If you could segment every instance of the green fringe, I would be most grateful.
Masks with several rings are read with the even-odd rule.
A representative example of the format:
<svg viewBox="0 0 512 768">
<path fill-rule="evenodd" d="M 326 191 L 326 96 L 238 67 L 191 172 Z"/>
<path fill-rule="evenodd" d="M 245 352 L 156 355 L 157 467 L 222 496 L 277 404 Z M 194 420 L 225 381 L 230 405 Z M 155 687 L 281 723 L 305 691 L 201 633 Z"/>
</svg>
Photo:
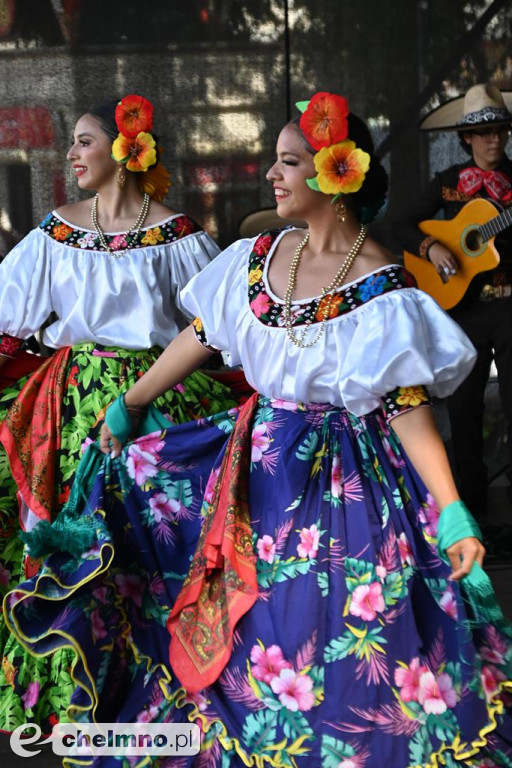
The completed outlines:
<svg viewBox="0 0 512 768">
<path fill-rule="evenodd" d="M 75 558 L 80 557 L 82 553 L 90 549 L 97 539 L 98 521 L 91 516 L 82 515 L 86 508 L 88 499 L 97 476 L 104 464 L 111 461 L 110 456 L 106 456 L 101 452 L 97 443 L 89 445 L 78 465 L 75 477 L 68 501 L 52 524 L 44 520 L 39 523 L 33 530 L 19 534 L 26 547 L 30 556 L 37 559 L 46 557 L 57 552 L 64 552 Z"/>
<path fill-rule="evenodd" d="M 87 507 L 87 502 L 97 477 L 102 468 L 108 474 L 110 467 L 111 457 L 102 453 L 97 442 L 89 445 L 78 465 L 68 501 L 51 525 L 48 521 L 41 521 L 31 532 L 21 532 L 19 535 L 30 555 L 36 559 L 45 558 L 57 552 L 67 553 L 76 558 L 91 548 L 97 538 L 101 525 L 98 519 L 83 514 Z M 146 414 L 139 427 L 139 436 L 157 431 L 162 431 L 169 427 L 169 420 L 151 403 Z M 109 413 L 116 411 L 115 406 L 121 409 L 120 413 L 126 410 L 122 396 L 107 410 L 107 422 Z M 127 412 L 126 416 L 131 426 Z"/>
</svg>

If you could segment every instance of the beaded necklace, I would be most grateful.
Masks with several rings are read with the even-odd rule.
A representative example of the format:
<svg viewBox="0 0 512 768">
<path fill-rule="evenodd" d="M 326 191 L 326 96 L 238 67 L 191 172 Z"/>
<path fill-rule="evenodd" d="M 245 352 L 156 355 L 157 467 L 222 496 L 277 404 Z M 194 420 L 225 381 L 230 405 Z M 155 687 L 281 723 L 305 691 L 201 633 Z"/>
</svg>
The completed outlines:
<svg viewBox="0 0 512 768">
<path fill-rule="evenodd" d="M 125 234 L 128 243 L 125 249 L 115 250 L 109 246 L 104 233 L 99 224 L 97 211 L 99 194 L 97 193 L 94 198 L 91 210 L 91 218 L 93 226 L 98 236 L 102 248 L 115 258 L 118 258 L 126 253 L 138 235 L 146 219 L 148 213 L 151 200 L 150 196 L 145 192 L 140 212 L 134 224 Z"/>
<path fill-rule="evenodd" d="M 312 319 L 305 320 L 305 327 L 297 337 L 293 331 L 292 298 L 296 283 L 296 277 L 303 251 L 309 240 L 309 231 L 297 246 L 290 266 L 288 287 L 285 296 L 283 314 L 287 335 L 290 341 L 296 346 L 302 348 L 309 348 L 315 345 L 324 333 L 326 321 L 329 317 L 335 290 L 342 285 L 362 246 L 367 233 L 366 227 L 362 224 L 359 234 L 333 279 L 327 287 L 322 289 L 321 299 L 328 297 L 322 309 L 322 319 L 315 337 L 307 343 L 306 339 Z"/>
</svg>

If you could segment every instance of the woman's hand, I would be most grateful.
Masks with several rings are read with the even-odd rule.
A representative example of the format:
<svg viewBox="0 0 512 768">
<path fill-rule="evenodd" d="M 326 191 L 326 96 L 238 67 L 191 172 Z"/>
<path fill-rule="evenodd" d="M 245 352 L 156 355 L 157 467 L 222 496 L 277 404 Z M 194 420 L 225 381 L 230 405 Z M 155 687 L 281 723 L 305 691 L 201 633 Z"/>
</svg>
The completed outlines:
<svg viewBox="0 0 512 768">
<path fill-rule="evenodd" d="M 485 553 L 485 549 L 482 543 L 476 537 L 467 537 L 457 542 L 446 550 L 448 556 L 453 570 L 450 579 L 457 581 L 470 572 L 474 562 L 478 562 L 482 567 Z"/>
<path fill-rule="evenodd" d="M 105 454 L 111 453 L 112 458 L 118 457 L 121 453 L 123 447 L 121 442 L 114 436 L 105 421 L 103 423 L 100 430 L 100 450 Z"/>
</svg>

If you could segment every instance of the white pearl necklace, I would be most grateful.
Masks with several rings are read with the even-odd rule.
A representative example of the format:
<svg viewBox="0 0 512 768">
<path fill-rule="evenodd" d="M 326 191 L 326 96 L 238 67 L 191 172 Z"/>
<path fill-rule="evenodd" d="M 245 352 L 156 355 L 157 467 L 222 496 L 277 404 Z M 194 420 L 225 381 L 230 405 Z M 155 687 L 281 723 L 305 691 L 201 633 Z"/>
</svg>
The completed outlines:
<svg viewBox="0 0 512 768">
<path fill-rule="evenodd" d="M 297 337 L 293 331 L 292 298 L 296 283 L 296 277 L 302 254 L 305 247 L 309 240 L 309 231 L 297 246 L 290 266 L 288 287 L 285 296 L 283 315 L 288 338 L 296 346 L 302 348 L 309 348 L 315 345 L 324 333 L 326 321 L 329 317 L 335 290 L 342 285 L 362 246 L 367 233 L 365 226 L 361 225 L 360 231 L 353 245 L 350 249 L 344 261 L 331 282 L 327 287 L 322 289 L 321 300 L 328 297 L 322 309 L 322 319 L 315 337 L 307 343 L 306 338 L 310 329 L 311 319 L 306 320 L 304 328 Z"/>
<path fill-rule="evenodd" d="M 127 239 L 129 238 L 127 247 L 123 249 L 115 250 L 109 246 L 104 233 L 99 224 L 97 211 L 99 194 L 97 193 L 94 198 L 91 210 L 91 218 L 93 226 L 98 236 L 102 248 L 115 258 L 118 258 L 126 253 L 131 246 L 133 241 L 138 235 L 146 219 L 149 210 L 151 199 L 147 193 L 144 194 L 143 200 L 140 212 L 134 224 L 124 235 Z"/>
</svg>

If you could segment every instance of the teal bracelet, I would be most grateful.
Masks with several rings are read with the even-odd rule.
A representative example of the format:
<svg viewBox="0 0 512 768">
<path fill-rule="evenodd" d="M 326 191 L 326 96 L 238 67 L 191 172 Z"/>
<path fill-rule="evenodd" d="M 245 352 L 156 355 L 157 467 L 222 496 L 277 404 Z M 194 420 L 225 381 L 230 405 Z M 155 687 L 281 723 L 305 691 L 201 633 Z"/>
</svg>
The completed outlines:
<svg viewBox="0 0 512 768">
<path fill-rule="evenodd" d="M 132 422 L 124 401 L 124 396 L 120 396 L 109 406 L 106 412 L 105 421 L 113 436 L 117 438 L 122 444 L 126 443 L 133 430 Z"/>
<path fill-rule="evenodd" d="M 472 616 L 469 620 L 470 624 L 480 625 L 492 623 L 502 627 L 507 623 L 496 598 L 492 584 L 488 576 L 478 563 L 474 562 L 470 572 L 460 580 L 465 599 L 472 606 Z M 438 524 L 438 551 L 440 556 L 445 562 L 450 563 L 446 550 L 465 537 L 474 537 L 482 541 L 482 533 L 477 523 L 464 503 L 459 499 L 444 507 L 441 513 Z"/>
<path fill-rule="evenodd" d="M 105 421 L 112 434 L 124 445 L 132 435 L 133 431 L 133 426 L 132 421 L 124 400 L 124 396 L 120 396 L 109 406 L 106 412 Z M 167 429 L 171 423 L 154 405 L 150 404 L 148 407 L 144 417 L 142 417 L 138 426 L 138 434 L 143 435 Z"/>
<path fill-rule="evenodd" d="M 441 557 L 448 562 L 446 551 L 454 544 L 464 538 L 469 537 L 475 537 L 482 541 L 482 533 L 476 521 L 462 500 L 458 500 L 444 507 L 439 518 L 437 535 L 438 539 L 438 550 Z"/>
</svg>

